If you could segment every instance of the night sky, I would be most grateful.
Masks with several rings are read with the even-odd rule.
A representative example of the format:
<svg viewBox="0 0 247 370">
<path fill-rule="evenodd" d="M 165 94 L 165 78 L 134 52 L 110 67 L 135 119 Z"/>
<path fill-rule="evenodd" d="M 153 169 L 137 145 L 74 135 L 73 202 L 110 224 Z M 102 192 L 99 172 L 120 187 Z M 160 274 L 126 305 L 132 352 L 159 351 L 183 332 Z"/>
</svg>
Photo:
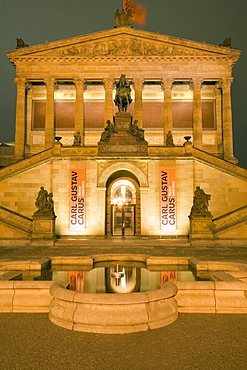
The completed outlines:
<svg viewBox="0 0 247 370">
<path fill-rule="evenodd" d="M 15 70 L 7 58 L 5 52 L 16 49 L 16 38 L 21 38 L 31 46 L 96 32 L 113 28 L 115 11 L 122 8 L 122 0 L 0 0 L 0 61 L 1 65 L 0 82 L 1 86 L 0 93 L 0 142 L 9 141 L 14 141 L 16 87 L 14 82 Z M 233 70 L 234 82 L 232 86 L 234 153 L 239 162 L 240 166 L 247 168 L 247 100 L 246 96 L 247 84 L 247 0 L 140 0 L 139 2 L 147 7 L 147 20 L 146 25 L 142 26 L 134 23 L 132 27 L 144 30 L 210 44 L 219 45 L 225 38 L 232 37 L 232 48 L 242 51 L 242 55 Z"/>
</svg>

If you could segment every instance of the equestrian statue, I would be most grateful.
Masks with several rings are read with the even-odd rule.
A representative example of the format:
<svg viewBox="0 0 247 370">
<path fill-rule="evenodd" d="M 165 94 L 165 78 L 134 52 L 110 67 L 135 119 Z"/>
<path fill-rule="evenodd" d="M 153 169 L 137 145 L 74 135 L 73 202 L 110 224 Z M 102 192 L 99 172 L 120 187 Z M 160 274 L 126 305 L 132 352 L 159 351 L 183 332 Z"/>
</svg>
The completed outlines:
<svg viewBox="0 0 247 370">
<path fill-rule="evenodd" d="M 130 103 L 132 102 L 131 96 L 130 94 L 131 90 L 129 81 L 126 78 L 124 74 L 122 74 L 119 80 L 116 84 L 116 93 L 114 101 L 118 108 L 118 111 L 121 112 L 126 112 Z"/>
</svg>

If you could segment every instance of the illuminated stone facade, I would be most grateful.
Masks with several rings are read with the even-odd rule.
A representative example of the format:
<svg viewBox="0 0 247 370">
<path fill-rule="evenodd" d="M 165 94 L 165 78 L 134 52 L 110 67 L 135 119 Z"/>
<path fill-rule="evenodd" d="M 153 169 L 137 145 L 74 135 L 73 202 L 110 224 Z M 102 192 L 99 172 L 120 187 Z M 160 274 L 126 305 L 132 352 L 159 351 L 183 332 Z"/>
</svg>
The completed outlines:
<svg viewBox="0 0 247 370">
<path fill-rule="evenodd" d="M 240 243 L 247 239 L 247 171 L 237 166 L 233 153 L 231 96 L 232 68 L 241 53 L 228 47 L 215 46 L 133 29 L 125 26 L 109 30 L 78 37 L 10 51 L 6 54 L 16 69 L 16 83 L 17 91 L 16 114 L 15 163 L 0 171 L 0 188 L 4 195 L 0 210 L 0 229 L 4 244 L 14 239 L 28 243 L 32 236 L 32 216 L 35 211 L 35 201 L 40 185 L 53 193 L 56 217 L 56 233 L 59 237 L 102 236 L 122 235 L 179 238 L 187 238 L 190 232 L 189 216 L 195 189 L 198 185 L 212 196 L 208 207 L 213 216 L 210 242 L 217 243 L 236 240 Z M 145 138 L 148 144 L 147 154 L 143 155 L 137 147 L 130 147 L 128 154 L 111 149 L 99 155 L 98 145 L 107 120 L 114 122 L 117 111 L 114 101 L 116 83 L 124 73 L 130 82 L 132 102 L 128 110 L 132 123 L 138 119 L 138 126 L 145 130 Z M 71 170 L 85 169 L 84 224 L 76 230 L 71 228 Z M 175 228 L 162 227 L 162 219 L 167 220 L 161 206 L 162 188 L 159 171 L 172 169 L 176 175 L 173 182 L 175 210 Z M 74 145 L 74 134 L 80 132 L 80 145 Z M 118 204 L 122 193 L 128 200 L 126 204 Z M 166 142 L 168 133 L 172 133 L 173 146 Z M 63 138 L 55 143 L 54 136 Z"/>
</svg>

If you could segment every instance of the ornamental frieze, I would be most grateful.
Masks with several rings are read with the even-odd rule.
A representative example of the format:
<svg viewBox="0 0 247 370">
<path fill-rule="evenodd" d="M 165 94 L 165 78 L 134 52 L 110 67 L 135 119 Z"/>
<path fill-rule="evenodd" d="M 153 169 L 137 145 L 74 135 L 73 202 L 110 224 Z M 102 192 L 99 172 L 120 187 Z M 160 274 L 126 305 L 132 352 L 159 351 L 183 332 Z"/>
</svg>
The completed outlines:
<svg viewBox="0 0 247 370">
<path fill-rule="evenodd" d="M 204 55 L 209 53 L 202 51 L 189 48 L 182 47 L 175 45 L 164 43 L 154 43 L 152 42 L 139 40 L 138 38 L 131 39 L 127 39 L 123 36 L 121 39 L 115 40 L 104 41 L 93 43 L 88 43 L 75 46 L 59 51 L 58 54 L 62 56 L 82 56 L 86 57 L 109 56 L 113 55 L 116 56 L 124 56 L 128 55 L 135 56 L 160 56 L 195 55 Z"/>
</svg>

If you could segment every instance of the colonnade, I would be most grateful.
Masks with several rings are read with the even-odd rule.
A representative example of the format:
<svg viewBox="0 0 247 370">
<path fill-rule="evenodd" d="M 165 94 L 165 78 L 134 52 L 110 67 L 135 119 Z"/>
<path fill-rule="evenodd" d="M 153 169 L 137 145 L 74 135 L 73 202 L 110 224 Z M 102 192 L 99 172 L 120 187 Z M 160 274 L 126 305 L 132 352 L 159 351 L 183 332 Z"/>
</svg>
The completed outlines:
<svg viewBox="0 0 247 370">
<path fill-rule="evenodd" d="M 217 85 L 222 91 L 222 98 L 220 91 L 216 96 L 216 102 L 218 101 L 217 109 L 222 109 L 222 130 L 218 127 L 217 135 L 223 135 L 224 159 L 229 160 L 233 158 L 232 114 L 231 99 L 231 88 L 232 78 L 223 78 L 218 80 Z M 14 78 L 17 88 L 16 115 L 15 155 L 16 159 L 21 159 L 24 157 L 25 137 L 25 116 L 26 112 L 25 105 L 25 90 L 29 80 L 22 78 Z M 193 136 L 194 146 L 198 148 L 202 148 L 202 121 L 201 88 L 204 79 L 199 78 L 192 78 L 190 84 L 193 91 Z M 54 146 L 54 88 L 56 82 L 56 78 L 48 78 L 43 80 L 46 86 L 46 102 L 45 125 L 45 150 Z M 83 93 L 86 80 L 82 78 L 75 78 L 73 81 L 75 85 L 76 96 L 75 111 L 75 131 L 81 132 L 82 142 L 84 146 L 84 98 Z M 173 78 L 166 78 L 160 80 L 163 92 L 164 112 L 164 144 L 166 141 L 167 133 L 172 130 L 172 94 Z M 142 92 L 144 80 L 138 79 L 133 79 L 133 83 L 135 94 L 134 115 L 134 119 L 138 120 L 139 127 L 143 127 L 142 116 L 143 111 L 142 102 Z M 113 118 L 112 90 L 114 85 L 114 79 L 108 78 L 103 80 L 105 91 L 105 113 L 104 122 Z"/>
</svg>

